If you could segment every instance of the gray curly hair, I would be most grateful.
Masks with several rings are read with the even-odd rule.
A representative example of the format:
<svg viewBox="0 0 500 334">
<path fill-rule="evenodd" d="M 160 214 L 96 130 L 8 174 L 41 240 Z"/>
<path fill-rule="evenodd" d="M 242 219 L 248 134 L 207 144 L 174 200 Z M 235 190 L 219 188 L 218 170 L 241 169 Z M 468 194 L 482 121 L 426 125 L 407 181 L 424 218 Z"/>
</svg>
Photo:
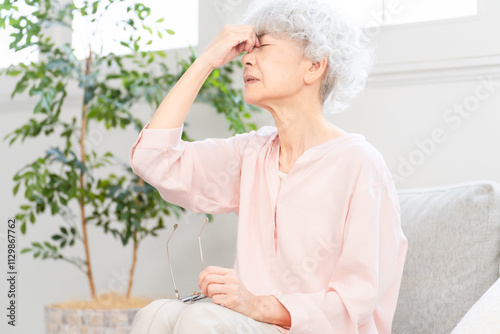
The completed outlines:
<svg viewBox="0 0 500 334">
<path fill-rule="evenodd" d="M 315 62 L 327 58 L 327 67 L 320 91 L 324 112 L 335 113 L 343 111 L 349 106 L 351 99 L 364 89 L 367 77 L 373 63 L 372 59 L 373 49 L 359 27 L 353 24 L 337 10 L 329 4 L 318 0 L 254 0 L 250 4 L 246 13 L 242 19 L 242 24 L 252 25 L 257 35 L 269 34 L 275 37 L 287 36 L 298 44 L 302 50 L 305 57 Z"/>
</svg>

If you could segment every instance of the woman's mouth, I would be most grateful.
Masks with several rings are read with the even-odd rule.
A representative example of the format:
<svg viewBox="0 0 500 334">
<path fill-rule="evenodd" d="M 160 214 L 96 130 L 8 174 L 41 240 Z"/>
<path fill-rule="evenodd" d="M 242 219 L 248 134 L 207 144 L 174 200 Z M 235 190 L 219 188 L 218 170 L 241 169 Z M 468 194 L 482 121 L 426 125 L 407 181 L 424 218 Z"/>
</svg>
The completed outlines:
<svg viewBox="0 0 500 334">
<path fill-rule="evenodd" d="M 243 77 L 245 78 L 244 79 L 245 85 L 248 84 L 252 84 L 260 80 L 258 80 L 258 79 L 252 76 L 248 75 Z"/>
</svg>

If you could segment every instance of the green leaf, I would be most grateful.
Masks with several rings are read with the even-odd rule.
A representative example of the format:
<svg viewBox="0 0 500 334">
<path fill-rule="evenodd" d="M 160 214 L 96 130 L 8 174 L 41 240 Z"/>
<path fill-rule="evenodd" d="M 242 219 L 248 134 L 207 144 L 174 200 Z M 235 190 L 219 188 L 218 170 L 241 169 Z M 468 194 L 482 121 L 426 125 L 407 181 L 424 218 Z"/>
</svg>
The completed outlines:
<svg viewBox="0 0 500 334">
<path fill-rule="evenodd" d="M 12 70 L 5 72 L 8 74 L 6 75 L 12 76 L 16 76 L 22 73 L 21 71 L 17 70 Z"/>
<path fill-rule="evenodd" d="M 57 202 L 53 201 L 52 203 L 51 201 L 51 213 L 52 215 L 56 215 L 59 211 L 59 207 Z"/>
<path fill-rule="evenodd" d="M 167 29 L 165 30 L 168 34 L 173 35 L 176 33 L 174 31 L 170 29 Z"/>
<path fill-rule="evenodd" d="M 110 74 L 106 76 L 106 80 L 115 79 L 121 79 L 122 77 L 122 75 L 120 74 Z"/>
<path fill-rule="evenodd" d="M 143 24 L 143 29 L 147 30 L 151 35 L 153 34 L 153 30 L 150 28 L 144 25 Z"/>
<path fill-rule="evenodd" d="M 51 238 L 55 241 L 61 240 L 63 237 L 59 235 L 53 235 Z"/>
<path fill-rule="evenodd" d="M 27 253 L 32 251 L 32 249 L 30 248 L 24 248 L 19 252 L 22 254 Z"/>
<path fill-rule="evenodd" d="M 161 18 L 156 21 L 158 23 L 164 22 L 164 18 Z"/>
</svg>

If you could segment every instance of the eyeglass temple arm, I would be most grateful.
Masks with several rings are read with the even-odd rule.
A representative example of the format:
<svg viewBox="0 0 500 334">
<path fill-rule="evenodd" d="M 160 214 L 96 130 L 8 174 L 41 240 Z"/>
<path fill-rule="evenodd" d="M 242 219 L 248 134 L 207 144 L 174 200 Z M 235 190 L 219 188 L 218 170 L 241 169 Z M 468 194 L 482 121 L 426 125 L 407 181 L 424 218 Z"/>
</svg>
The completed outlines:
<svg viewBox="0 0 500 334">
<path fill-rule="evenodd" d="M 172 280 L 177 299 L 180 299 L 180 295 L 176 286 L 174 277 L 171 263 L 169 253 L 169 248 L 168 246 L 170 239 L 174 233 L 178 226 L 178 224 L 176 224 L 173 226 L 173 230 L 169 238 L 168 239 L 166 244 L 168 261 Z"/>
<path fill-rule="evenodd" d="M 202 266 L 202 270 L 204 270 L 205 269 L 203 257 L 201 241 L 201 236 L 204 229 L 209 220 L 208 219 L 206 216 L 204 219 L 204 224 L 199 234 L 198 240 L 199 244 L 200 254 Z"/>
</svg>

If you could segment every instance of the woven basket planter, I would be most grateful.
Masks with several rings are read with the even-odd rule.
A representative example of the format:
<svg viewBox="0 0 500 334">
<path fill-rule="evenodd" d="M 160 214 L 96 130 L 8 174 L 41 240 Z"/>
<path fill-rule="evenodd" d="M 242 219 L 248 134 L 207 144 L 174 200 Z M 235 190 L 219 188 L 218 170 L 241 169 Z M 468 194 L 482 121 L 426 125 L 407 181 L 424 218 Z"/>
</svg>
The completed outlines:
<svg viewBox="0 0 500 334">
<path fill-rule="evenodd" d="M 45 306 L 46 334 L 129 334 L 132 326 L 133 320 L 139 308 L 127 309 L 102 310 L 86 309 L 69 309 L 50 306 Z"/>
</svg>

